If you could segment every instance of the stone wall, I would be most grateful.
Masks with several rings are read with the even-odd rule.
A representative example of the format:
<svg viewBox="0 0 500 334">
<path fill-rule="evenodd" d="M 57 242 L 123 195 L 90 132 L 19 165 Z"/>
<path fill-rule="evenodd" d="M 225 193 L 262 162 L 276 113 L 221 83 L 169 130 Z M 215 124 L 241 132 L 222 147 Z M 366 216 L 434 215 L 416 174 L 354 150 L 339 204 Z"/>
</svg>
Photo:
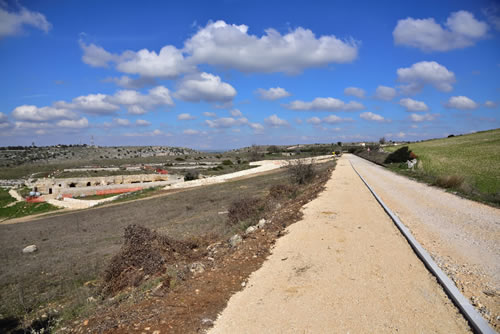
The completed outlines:
<svg viewBox="0 0 500 334">
<path fill-rule="evenodd" d="M 68 193 L 80 193 L 88 195 L 97 189 L 102 190 L 102 189 L 113 188 L 119 185 L 124 187 L 117 187 L 120 188 L 131 188 L 138 187 L 145 188 L 141 185 L 145 184 L 161 182 L 170 183 L 166 181 L 177 181 L 183 178 L 179 175 L 145 174 L 141 174 L 137 175 L 123 175 L 99 177 L 90 177 L 68 178 L 61 179 L 55 178 L 44 178 L 26 185 L 44 195 L 54 195 L 54 197 Z"/>
</svg>

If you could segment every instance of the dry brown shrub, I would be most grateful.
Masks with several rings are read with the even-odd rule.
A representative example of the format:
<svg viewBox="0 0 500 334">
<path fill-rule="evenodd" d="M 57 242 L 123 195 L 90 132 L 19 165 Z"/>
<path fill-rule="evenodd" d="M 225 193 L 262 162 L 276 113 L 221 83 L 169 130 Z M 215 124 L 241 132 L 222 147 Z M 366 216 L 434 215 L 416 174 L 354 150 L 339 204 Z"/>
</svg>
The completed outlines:
<svg viewBox="0 0 500 334">
<path fill-rule="evenodd" d="M 312 163 L 307 163 L 300 159 L 293 162 L 289 162 L 287 169 L 292 181 L 297 184 L 305 184 L 311 181 L 317 174 L 317 173 Z"/>
<path fill-rule="evenodd" d="M 442 176 L 438 177 L 435 183 L 438 186 L 445 188 L 455 188 L 460 186 L 464 182 L 464 178 L 462 176 L 454 175 L 445 175 L 447 176 Z"/>
<path fill-rule="evenodd" d="M 294 198 L 297 194 L 298 188 L 296 185 L 282 184 L 278 184 L 276 185 L 272 185 L 270 189 L 269 196 L 274 199 L 277 200 L 288 198 Z"/>
<path fill-rule="evenodd" d="M 105 284 L 102 290 L 106 293 L 115 293 L 129 286 L 135 286 L 139 285 L 145 275 L 153 275 L 161 273 L 165 271 L 167 265 L 191 257 L 192 249 L 197 246 L 192 243 L 177 241 L 142 226 L 133 224 L 126 227 L 124 235 L 124 242 L 120 251 L 111 260 L 104 274 L 104 280 Z"/>
<path fill-rule="evenodd" d="M 240 222 L 253 218 L 257 219 L 259 213 L 263 212 L 265 208 L 265 202 L 261 199 L 245 197 L 246 198 L 239 199 L 232 202 L 228 210 L 228 221 L 230 225 L 234 225 Z"/>
</svg>

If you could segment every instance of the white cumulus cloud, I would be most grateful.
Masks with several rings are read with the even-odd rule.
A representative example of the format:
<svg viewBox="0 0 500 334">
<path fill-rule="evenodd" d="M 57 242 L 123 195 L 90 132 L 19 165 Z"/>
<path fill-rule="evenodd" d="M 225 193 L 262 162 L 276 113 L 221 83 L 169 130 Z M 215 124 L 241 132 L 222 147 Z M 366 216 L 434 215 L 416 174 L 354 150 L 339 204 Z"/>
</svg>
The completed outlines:
<svg viewBox="0 0 500 334">
<path fill-rule="evenodd" d="M 193 129 L 187 129 L 183 131 L 183 134 L 190 135 L 196 135 L 200 134 L 200 131 Z"/>
<path fill-rule="evenodd" d="M 307 118 L 306 122 L 312 124 L 316 125 L 321 123 L 321 119 L 318 117 L 312 117 L 308 119 Z"/>
<path fill-rule="evenodd" d="M 4 129 L 12 126 L 8 119 L 8 116 L 1 112 L 0 113 L 0 129 Z"/>
<path fill-rule="evenodd" d="M 480 105 L 471 99 L 465 96 L 452 96 L 444 105 L 446 108 L 462 110 L 473 110 L 478 108 L 479 106 Z"/>
<path fill-rule="evenodd" d="M 243 115 L 239 109 L 234 109 L 230 110 L 230 112 L 231 116 L 236 117 L 242 117 Z"/>
<path fill-rule="evenodd" d="M 260 88 L 256 91 L 260 96 L 261 99 L 268 100 L 275 100 L 291 96 L 291 93 L 288 92 L 284 89 L 280 87 L 276 87 L 274 88 L 264 89 Z"/>
<path fill-rule="evenodd" d="M 377 99 L 385 101 L 391 101 L 397 94 L 396 90 L 394 88 L 386 86 L 379 85 L 376 89 L 376 91 L 374 97 Z"/>
<path fill-rule="evenodd" d="M 306 120 L 307 123 L 315 125 L 319 125 L 323 123 L 330 124 L 335 124 L 345 122 L 350 122 L 354 121 L 350 118 L 342 118 L 336 115 L 330 115 L 321 119 L 320 118 L 315 116 L 310 118 Z"/>
<path fill-rule="evenodd" d="M 406 111 L 428 111 L 429 109 L 425 102 L 414 100 L 410 98 L 404 98 L 399 101 L 400 105 L 406 108 Z"/>
<path fill-rule="evenodd" d="M 353 96 L 357 97 L 361 99 L 365 98 L 365 90 L 362 89 L 357 87 L 348 87 L 344 89 L 344 94 L 348 96 Z"/>
<path fill-rule="evenodd" d="M 245 117 L 240 118 L 226 117 L 221 117 L 223 118 L 219 118 L 212 120 L 205 120 L 205 124 L 212 128 L 227 128 L 241 125 L 248 124 L 248 119 L 244 118 Z"/>
<path fill-rule="evenodd" d="M 162 48 L 159 53 L 145 49 L 140 50 L 136 52 L 129 50 L 125 51 L 121 54 L 114 54 L 95 44 L 86 44 L 82 39 L 78 42 L 83 52 L 82 61 L 87 64 L 94 67 L 108 67 L 110 63 L 114 63 L 118 71 L 129 74 L 137 74 L 143 77 L 150 78 L 145 81 L 130 81 L 128 77 L 123 77 L 115 79 L 116 83 L 129 88 L 137 88 L 132 86 L 136 86 L 141 83 L 145 83 L 152 78 L 172 79 L 184 73 L 195 71 L 195 67 L 186 62 L 182 51 L 173 46 L 169 45 Z"/>
<path fill-rule="evenodd" d="M 397 80 L 404 84 L 400 87 L 405 94 L 414 94 L 420 92 L 425 85 L 430 85 L 442 92 L 449 92 L 453 89 L 453 85 L 456 81 L 455 74 L 447 69 L 446 67 L 434 61 L 424 61 L 413 64 L 410 68 L 399 68 L 397 71 Z"/>
<path fill-rule="evenodd" d="M 492 101 L 487 101 L 483 104 L 488 108 L 495 108 L 499 105 L 498 104 Z"/>
<path fill-rule="evenodd" d="M 404 45 L 418 48 L 424 51 L 447 51 L 459 48 L 463 48 L 474 45 L 477 41 L 486 37 L 488 29 L 488 25 L 484 22 L 476 20 L 472 13 L 463 10 L 451 13 L 444 25 L 444 27 L 432 18 L 422 19 L 415 19 L 410 17 L 399 21 L 393 32 L 394 41 L 396 45 Z"/>
<path fill-rule="evenodd" d="M 68 128 L 72 128 L 76 129 L 87 128 L 89 124 L 88 119 L 84 117 L 77 120 L 61 120 L 56 123 L 57 127 Z"/>
<path fill-rule="evenodd" d="M 383 116 L 370 112 L 364 112 L 360 114 L 360 117 L 363 119 L 371 121 L 381 122 L 385 121 L 385 118 Z"/>
<path fill-rule="evenodd" d="M 155 108 L 161 106 L 173 106 L 174 103 L 169 90 L 163 86 L 158 86 L 149 90 L 147 95 L 146 95 L 134 90 L 121 90 L 117 92 L 112 96 L 108 96 L 105 100 L 111 104 L 122 105 L 127 107 L 129 114 L 135 114 L 137 115 L 146 113 L 146 109 Z"/>
<path fill-rule="evenodd" d="M 191 55 L 191 61 L 200 64 L 208 64 L 226 68 L 233 68 L 245 72 L 283 72 L 291 74 L 301 73 L 306 68 L 326 66 L 331 63 L 344 63 L 351 62 L 357 58 L 358 43 L 351 39 L 346 41 L 341 40 L 332 35 L 328 35 L 317 38 L 311 30 L 300 27 L 284 35 L 273 29 L 267 29 L 262 37 L 248 34 L 248 27 L 244 25 L 229 24 L 220 20 L 215 22 L 209 22 L 205 27 L 200 29 L 196 34 L 186 41 L 184 50 Z"/>
<path fill-rule="evenodd" d="M 203 112 L 203 114 L 205 117 L 209 117 L 213 118 L 217 117 L 216 113 L 212 112 Z"/>
<path fill-rule="evenodd" d="M 132 78 L 126 75 L 124 75 L 120 77 L 112 77 L 104 79 L 103 82 L 112 82 L 121 87 L 129 89 L 139 89 L 145 87 L 145 86 L 154 85 L 156 84 L 156 80 L 154 78 L 146 77 Z"/>
<path fill-rule="evenodd" d="M 401 131 L 397 133 L 387 133 L 386 132 L 385 137 L 393 138 L 395 137 L 399 138 L 403 138 L 406 137 L 406 133 Z"/>
<path fill-rule="evenodd" d="M 188 76 L 182 79 L 177 90 L 174 94 L 175 97 L 185 101 L 196 102 L 204 101 L 209 102 L 227 102 L 232 100 L 236 96 L 236 91 L 230 84 L 223 82 L 219 76 L 203 72 L 197 75 Z"/>
<path fill-rule="evenodd" d="M 145 49 L 137 51 L 125 51 L 120 54 L 110 53 L 100 46 L 79 41 L 83 52 L 82 60 L 89 65 L 97 67 L 106 67 L 111 63 L 115 63 L 116 69 L 124 73 L 137 74 L 147 77 L 173 78 L 185 73 L 196 71 L 196 66 L 205 64 L 247 72 L 261 72 L 265 73 L 280 72 L 291 74 L 297 74 L 308 68 L 319 67 L 324 67 L 332 63 L 346 63 L 354 61 L 358 54 L 358 42 L 351 38 L 344 40 L 339 39 L 333 35 L 316 36 L 311 30 L 300 27 L 283 35 L 272 28 L 265 30 L 265 34 L 259 37 L 248 33 L 248 27 L 244 25 L 229 24 L 220 20 L 215 22 L 208 22 L 206 26 L 201 28 L 191 37 L 184 42 L 184 48 L 179 49 L 171 45 L 166 45 L 158 52 Z"/>
<path fill-rule="evenodd" d="M 262 124 L 258 123 L 248 123 L 248 126 L 253 129 L 255 133 L 262 133 L 264 129 L 264 126 Z"/>
<path fill-rule="evenodd" d="M 177 116 L 178 121 L 179 120 L 193 120 L 197 118 L 188 113 L 182 113 Z"/>
<path fill-rule="evenodd" d="M 51 23 L 47 21 L 46 17 L 42 14 L 38 12 L 31 11 L 23 7 L 22 6 L 18 12 L 9 11 L 5 8 L 2 8 L 0 2 L 0 39 L 9 36 L 19 35 L 19 34 L 23 33 L 23 27 L 27 25 L 41 30 L 47 33 L 52 27 Z"/>
<path fill-rule="evenodd" d="M 131 123 L 130 120 L 121 118 L 114 118 L 113 121 L 119 126 L 130 126 Z"/>
<path fill-rule="evenodd" d="M 124 133 L 124 136 L 129 137 L 146 137 L 165 136 L 171 136 L 173 135 L 169 133 L 165 133 L 158 129 L 156 129 L 150 132 L 138 132 L 128 133 Z"/>
<path fill-rule="evenodd" d="M 273 127 L 287 126 L 290 124 L 286 120 L 279 118 L 275 113 L 264 120 L 266 124 L 267 124 Z"/>
<path fill-rule="evenodd" d="M 80 39 L 79 44 L 83 51 L 82 60 L 85 63 L 93 67 L 108 67 L 109 62 L 116 60 L 117 56 L 110 53 L 100 46 L 93 44 L 86 44 Z"/>
<path fill-rule="evenodd" d="M 67 119 L 74 120 L 79 116 L 74 112 L 67 109 L 51 107 L 43 107 L 39 108 L 33 105 L 23 105 L 17 107 L 12 111 L 12 115 L 15 119 L 23 121 L 36 122 L 43 122 L 53 120 L 58 120 Z"/>
<path fill-rule="evenodd" d="M 416 122 L 431 121 L 435 119 L 440 114 L 428 114 L 430 113 L 422 114 L 417 114 L 413 113 L 409 115 L 411 121 Z"/>
<path fill-rule="evenodd" d="M 298 100 L 292 102 L 284 105 L 287 109 L 301 111 L 299 110 L 307 111 L 312 110 L 335 111 L 352 111 L 361 110 L 365 108 L 363 104 L 353 101 L 346 103 L 344 101 L 331 97 L 323 98 L 317 97 L 313 101 L 309 102 Z"/>
<path fill-rule="evenodd" d="M 104 94 L 89 94 L 91 95 L 81 96 L 73 99 L 71 103 L 69 103 L 62 101 L 56 102 L 54 105 L 57 107 L 69 109 L 74 110 L 79 110 L 91 114 L 111 114 L 117 111 L 120 107 L 107 101 L 108 96 Z"/>
<path fill-rule="evenodd" d="M 149 77 L 174 78 L 183 73 L 189 72 L 195 69 L 185 61 L 182 51 L 173 46 L 168 45 L 162 48 L 159 53 L 145 49 L 143 49 L 137 52 L 129 51 L 124 52 L 119 58 L 116 68 L 122 72 L 132 74 L 138 74 L 142 76 Z"/>
<path fill-rule="evenodd" d="M 150 126 L 151 124 L 152 123 L 146 120 L 141 119 L 137 119 L 135 123 L 138 126 Z"/>
<path fill-rule="evenodd" d="M 323 122 L 330 124 L 334 124 L 344 122 L 349 122 L 354 121 L 350 118 L 342 118 L 336 115 L 330 115 L 322 119 Z"/>
<path fill-rule="evenodd" d="M 136 105 L 130 105 L 127 109 L 129 114 L 137 115 L 141 115 L 147 113 L 147 110 L 140 106 Z"/>
</svg>

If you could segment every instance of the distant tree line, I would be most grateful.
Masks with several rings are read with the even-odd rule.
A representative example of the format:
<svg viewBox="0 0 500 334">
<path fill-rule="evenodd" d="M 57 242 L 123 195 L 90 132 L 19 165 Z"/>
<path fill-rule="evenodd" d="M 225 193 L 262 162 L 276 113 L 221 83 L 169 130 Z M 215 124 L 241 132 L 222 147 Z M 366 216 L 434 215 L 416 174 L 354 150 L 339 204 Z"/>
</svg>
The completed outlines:
<svg viewBox="0 0 500 334">
<path fill-rule="evenodd" d="M 0 147 L 0 151 L 5 150 L 27 150 L 35 148 L 39 148 L 37 146 L 33 145 L 29 146 L 10 146 Z M 81 147 L 87 147 L 87 144 L 71 144 L 67 145 L 63 144 L 57 144 L 59 145 L 47 146 L 43 146 L 41 147 L 52 148 L 62 148 Z"/>
</svg>

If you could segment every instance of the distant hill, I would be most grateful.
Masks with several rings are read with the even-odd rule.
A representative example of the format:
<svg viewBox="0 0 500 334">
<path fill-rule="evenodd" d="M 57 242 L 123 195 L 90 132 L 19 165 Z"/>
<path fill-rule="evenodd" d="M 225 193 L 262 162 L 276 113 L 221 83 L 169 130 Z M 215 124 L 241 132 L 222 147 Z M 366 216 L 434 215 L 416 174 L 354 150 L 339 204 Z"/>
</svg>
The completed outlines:
<svg viewBox="0 0 500 334">
<path fill-rule="evenodd" d="M 148 158 L 151 157 L 172 156 L 199 153 L 196 151 L 188 148 L 161 146 L 131 146 L 109 147 L 97 147 L 77 145 L 73 146 L 57 145 L 58 146 L 35 147 L 0 147 L 0 167 L 12 167 L 27 164 L 48 164 L 77 161 L 89 161 L 119 159 Z"/>
</svg>

